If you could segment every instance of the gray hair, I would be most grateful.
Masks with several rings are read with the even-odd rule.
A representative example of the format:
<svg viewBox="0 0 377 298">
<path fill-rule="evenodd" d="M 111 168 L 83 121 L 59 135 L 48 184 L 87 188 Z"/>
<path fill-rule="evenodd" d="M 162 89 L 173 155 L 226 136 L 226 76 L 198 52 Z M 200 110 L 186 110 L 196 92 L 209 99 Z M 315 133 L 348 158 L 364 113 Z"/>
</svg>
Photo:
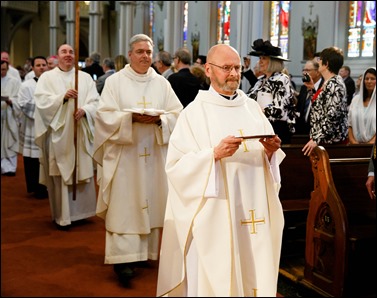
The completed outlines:
<svg viewBox="0 0 377 298">
<path fill-rule="evenodd" d="M 179 58 L 179 59 L 182 63 L 187 65 L 191 65 L 191 55 L 188 49 L 183 47 L 183 48 L 178 49 L 175 53 L 175 57 Z"/>
<path fill-rule="evenodd" d="M 100 63 L 101 56 L 100 53 L 96 52 L 92 52 L 94 53 L 91 53 L 90 57 L 94 63 Z"/>
<path fill-rule="evenodd" d="M 172 58 L 170 53 L 166 51 L 159 51 L 157 55 L 159 60 L 161 61 L 163 65 L 170 67 L 172 63 Z"/>
<path fill-rule="evenodd" d="M 104 58 L 102 64 L 111 69 L 115 69 L 115 65 L 113 60 L 112 59 L 108 57 L 109 58 Z"/>
<path fill-rule="evenodd" d="M 153 49 L 154 45 L 153 41 L 148 35 L 142 34 L 137 34 L 132 37 L 131 38 L 129 44 L 129 50 L 132 51 L 133 47 L 134 44 L 141 41 L 145 41 L 150 43 Z"/>
<path fill-rule="evenodd" d="M 269 65 L 268 66 L 267 71 L 272 73 L 277 72 L 282 72 L 284 68 L 284 64 L 283 60 L 277 59 L 273 59 L 275 58 L 270 57 Z"/>
</svg>

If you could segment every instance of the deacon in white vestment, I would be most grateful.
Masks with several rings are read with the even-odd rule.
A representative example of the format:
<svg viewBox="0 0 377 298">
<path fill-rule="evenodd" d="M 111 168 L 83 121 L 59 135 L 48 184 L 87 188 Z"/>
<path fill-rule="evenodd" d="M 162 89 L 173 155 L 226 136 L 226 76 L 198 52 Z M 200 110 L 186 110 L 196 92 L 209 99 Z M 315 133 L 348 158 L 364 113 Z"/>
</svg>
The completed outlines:
<svg viewBox="0 0 377 298">
<path fill-rule="evenodd" d="M 280 185 L 279 165 L 285 156 L 280 148 L 281 140 L 277 135 L 270 138 L 259 137 L 250 139 L 239 138 L 245 136 L 274 135 L 273 128 L 256 101 L 248 98 L 242 90 L 238 89 L 241 77 L 241 67 L 240 56 L 235 49 L 227 45 L 221 44 L 211 48 L 207 55 L 206 74 L 210 79 L 212 85 L 208 91 L 200 91 L 194 101 L 182 111 L 170 139 L 166 163 L 169 191 L 162 239 L 157 288 L 157 296 L 187 297 L 276 297 L 282 234 L 284 222 L 282 208 L 278 196 Z M 231 98 L 226 99 L 222 94 Z"/>
<path fill-rule="evenodd" d="M 183 107 L 167 80 L 151 68 L 153 53 L 153 42 L 147 35 L 139 34 L 130 39 L 130 49 L 128 53 L 130 63 L 121 70 L 108 77 L 102 93 L 98 109 L 95 130 L 95 150 L 94 157 L 98 164 L 99 178 L 99 193 L 97 203 L 97 215 L 105 220 L 106 233 L 105 264 L 114 264 L 114 269 L 122 283 L 133 277 L 135 262 L 158 259 L 159 253 L 160 234 L 163 224 L 167 194 L 166 174 L 164 169 L 169 138 L 179 114 Z"/>
<path fill-rule="evenodd" d="M 34 93 L 38 79 L 42 73 L 48 70 L 46 57 L 41 56 L 37 56 L 32 59 L 32 72 L 36 75 L 32 79 L 23 81 L 19 90 L 17 101 L 20 110 L 18 118 L 20 123 L 19 130 L 19 153 L 23 155 L 24 169 L 27 193 L 33 193 L 34 197 L 39 198 L 48 198 L 46 186 L 39 183 L 39 165 L 40 149 L 35 143 L 35 127 L 34 118 L 35 106 Z"/>
<path fill-rule="evenodd" d="M 44 73 L 39 78 L 34 95 L 36 104 L 35 115 L 35 142 L 41 150 L 40 167 L 40 183 L 45 184 L 48 189 L 50 205 L 53 219 L 59 228 L 70 225 L 72 221 L 84 219 L 95 215 L 96 201 L 94 174 L 94 166 L 92 157 L 93 151 L 94 123 L 99 97 L 95 84 L 91 76 L 78 70 L 78 92 L 75 88 L 74 51 L 70 45 L 64 44 L 59 47 L 58 54 L 59 66 Z M 76 159 L 76 200 L 73 200 L 73 194 L 72 185 Z M 77 122 L 77 147 L 75 147 L 74 136 L 74 126 Z M 77 98 L 77 109 L 75 112 L 75 98 Z"/>
<path fill-rule="evenodd" d="M 19 137 L 17 115 L 17 97 L 21 82 L 8 74 L 9 70 L 9 65 L 7 61 L 2 60 L 1 63 L 1 174 L 12 176 L 15 175 L 17 167 L 17 156 L 19 144 Z"/>
</svg>

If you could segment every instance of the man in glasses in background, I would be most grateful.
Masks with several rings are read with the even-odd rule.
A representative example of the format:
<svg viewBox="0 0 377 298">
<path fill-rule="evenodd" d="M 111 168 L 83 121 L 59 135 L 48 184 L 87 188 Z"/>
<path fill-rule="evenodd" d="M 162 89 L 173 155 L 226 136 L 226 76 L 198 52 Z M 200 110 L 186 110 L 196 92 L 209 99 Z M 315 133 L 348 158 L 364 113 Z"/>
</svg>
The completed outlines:
<svg viewBox="0 0 377 298">
<path fill-rule="evenodd" d="M 179 48 L 175 53 L 173 59 L 174 65 L 177 70 L 177 72 L 169 76 L 168 79 L 173 89 L 183 106 L 186 107 L 189 103 L 193 101 L 198 92 L 201 88 L 199 79 L 190 72 L 191 59 L 191 55 L 187 48 Z"/>
<path fill-rule="evenodd" d="M 303 74 L 303 84 L 300 89 L 299 96 L 298 94 L 297 111 L 301 114 L 296 120 L 296 130 L 295 134 L 300 134 L 309 135 L 310 127 L 309 115 L 310 111 L 311 103 L 312 96 L 320 89 L 324 81 L 318 69 L 319 67 L 318 61 L 315 57 L 313 60 L 308 60 L 306 63 L 302 72 Z"/>
</svg>

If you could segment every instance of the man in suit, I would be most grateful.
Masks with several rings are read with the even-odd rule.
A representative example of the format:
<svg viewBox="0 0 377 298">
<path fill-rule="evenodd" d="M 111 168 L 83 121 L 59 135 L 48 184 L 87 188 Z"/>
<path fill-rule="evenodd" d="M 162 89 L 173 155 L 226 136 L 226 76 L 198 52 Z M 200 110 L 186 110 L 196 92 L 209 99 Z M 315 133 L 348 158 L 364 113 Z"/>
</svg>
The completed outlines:
<svg viewBox="0 0 377 298">
<path fill-rule="evenodd" d="M 96 83 L 96 87 L 99 94 L 101 94 L 104 87 L 105 81 L 109 76 L 115 73 L 115 68 L 114 61 L 110 58 L 105 58 L 103 61 L 102 66 L 104 73 L 105 74 L 101 76 L 97 79 Z"/>
<path fill-rule="evenodd" d="M 101 65 L 100 64 L 100 60 L 101 56 L 99 53 L 95 52 L 93 52 L 90 56 L 89 58 L 91 59 L 92 63 L 91 65 L 86 67 L 82 69 L 82 71 L 89 73 L 93 79 L 94 80 L 96 81 L 98 78 L 104 74 L 104 72 Z"/>
<path fill-rule="evenodd" d="M 310 130 L 310 125 L 309 116 L 311 104 L 311 99 L 314 94 L 321 88 L 324 81 L 318 69 L 320 64 L 314 59 L 312 60 L 308 60 L 305 65 L 303 71 L 303 75 L 308 74 L 310 79 L 308 82 L 304 82 L 300 89 L 299 96 L 298 94 L 297 111 L 301 114 L 297 120 L 296 118 L 296 134 L 303 134 L 308 135 Z"/>
<path fill-rule="evenodd" d="M 160 74 L 167 79 L 168 79 L 170 75 L 174 73 L 171 66 L 172 62 L 172 58 L 170 53 L 166 51 L 161 51 L 157 53 L 154 63 L 154 65 Z"/>
<path fill-rule="evenodd" d="M 347 90 L 347 103 L 348 107 L 350 105 L 355 92 L 356 87 L 355 82 L 350 75 L 351 75 L 351 71 L 349 66 L 343 65 L 339 71 L 339 75 L 342 77 Z"/>
<path fill-rule="evenodd" d="M 175 52 L 174 59 L 174 66 L 178 71 L 175 73 L 170 75 L 168 79 L 173 89 L 183 106 L 186 107 L 196 96 L 201 88 L 199 79 L 190 72 L 191 56 L 190 52 L 185 48 L 180 48 Z"/>
</svg>

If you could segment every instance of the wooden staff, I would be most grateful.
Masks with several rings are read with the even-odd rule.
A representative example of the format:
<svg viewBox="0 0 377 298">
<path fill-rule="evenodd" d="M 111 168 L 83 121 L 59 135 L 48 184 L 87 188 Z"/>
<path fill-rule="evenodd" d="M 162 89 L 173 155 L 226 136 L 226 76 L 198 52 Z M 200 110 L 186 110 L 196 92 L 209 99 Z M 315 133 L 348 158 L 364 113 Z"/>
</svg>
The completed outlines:
<svg viewBox="0 0 377 298">
<path fill-rule="evenodd" d="M 79 1 L 75 0 L 75 13 L 76 11 L 75 18 L 75 90 L 79 91 L 78 90 L 78 75 L 79 67 L 78 63 L 79 59 L 79 45 L 80 23 L 80 12 Z M 75 161 L 73 175 L 73 182 L 72 186 L 73 196 L 73 200 L 76 200 L 76 192 L 77 184 L 76 180 L 77 174 L 77 154 L 78 150 L 77 139 L 77 121 L 75 115 L 77 111 L 78 107 L 78 95 L 77 93 L 77 98 L 75 98 L 74 121 L 74 143 Z"/>
</svg>

